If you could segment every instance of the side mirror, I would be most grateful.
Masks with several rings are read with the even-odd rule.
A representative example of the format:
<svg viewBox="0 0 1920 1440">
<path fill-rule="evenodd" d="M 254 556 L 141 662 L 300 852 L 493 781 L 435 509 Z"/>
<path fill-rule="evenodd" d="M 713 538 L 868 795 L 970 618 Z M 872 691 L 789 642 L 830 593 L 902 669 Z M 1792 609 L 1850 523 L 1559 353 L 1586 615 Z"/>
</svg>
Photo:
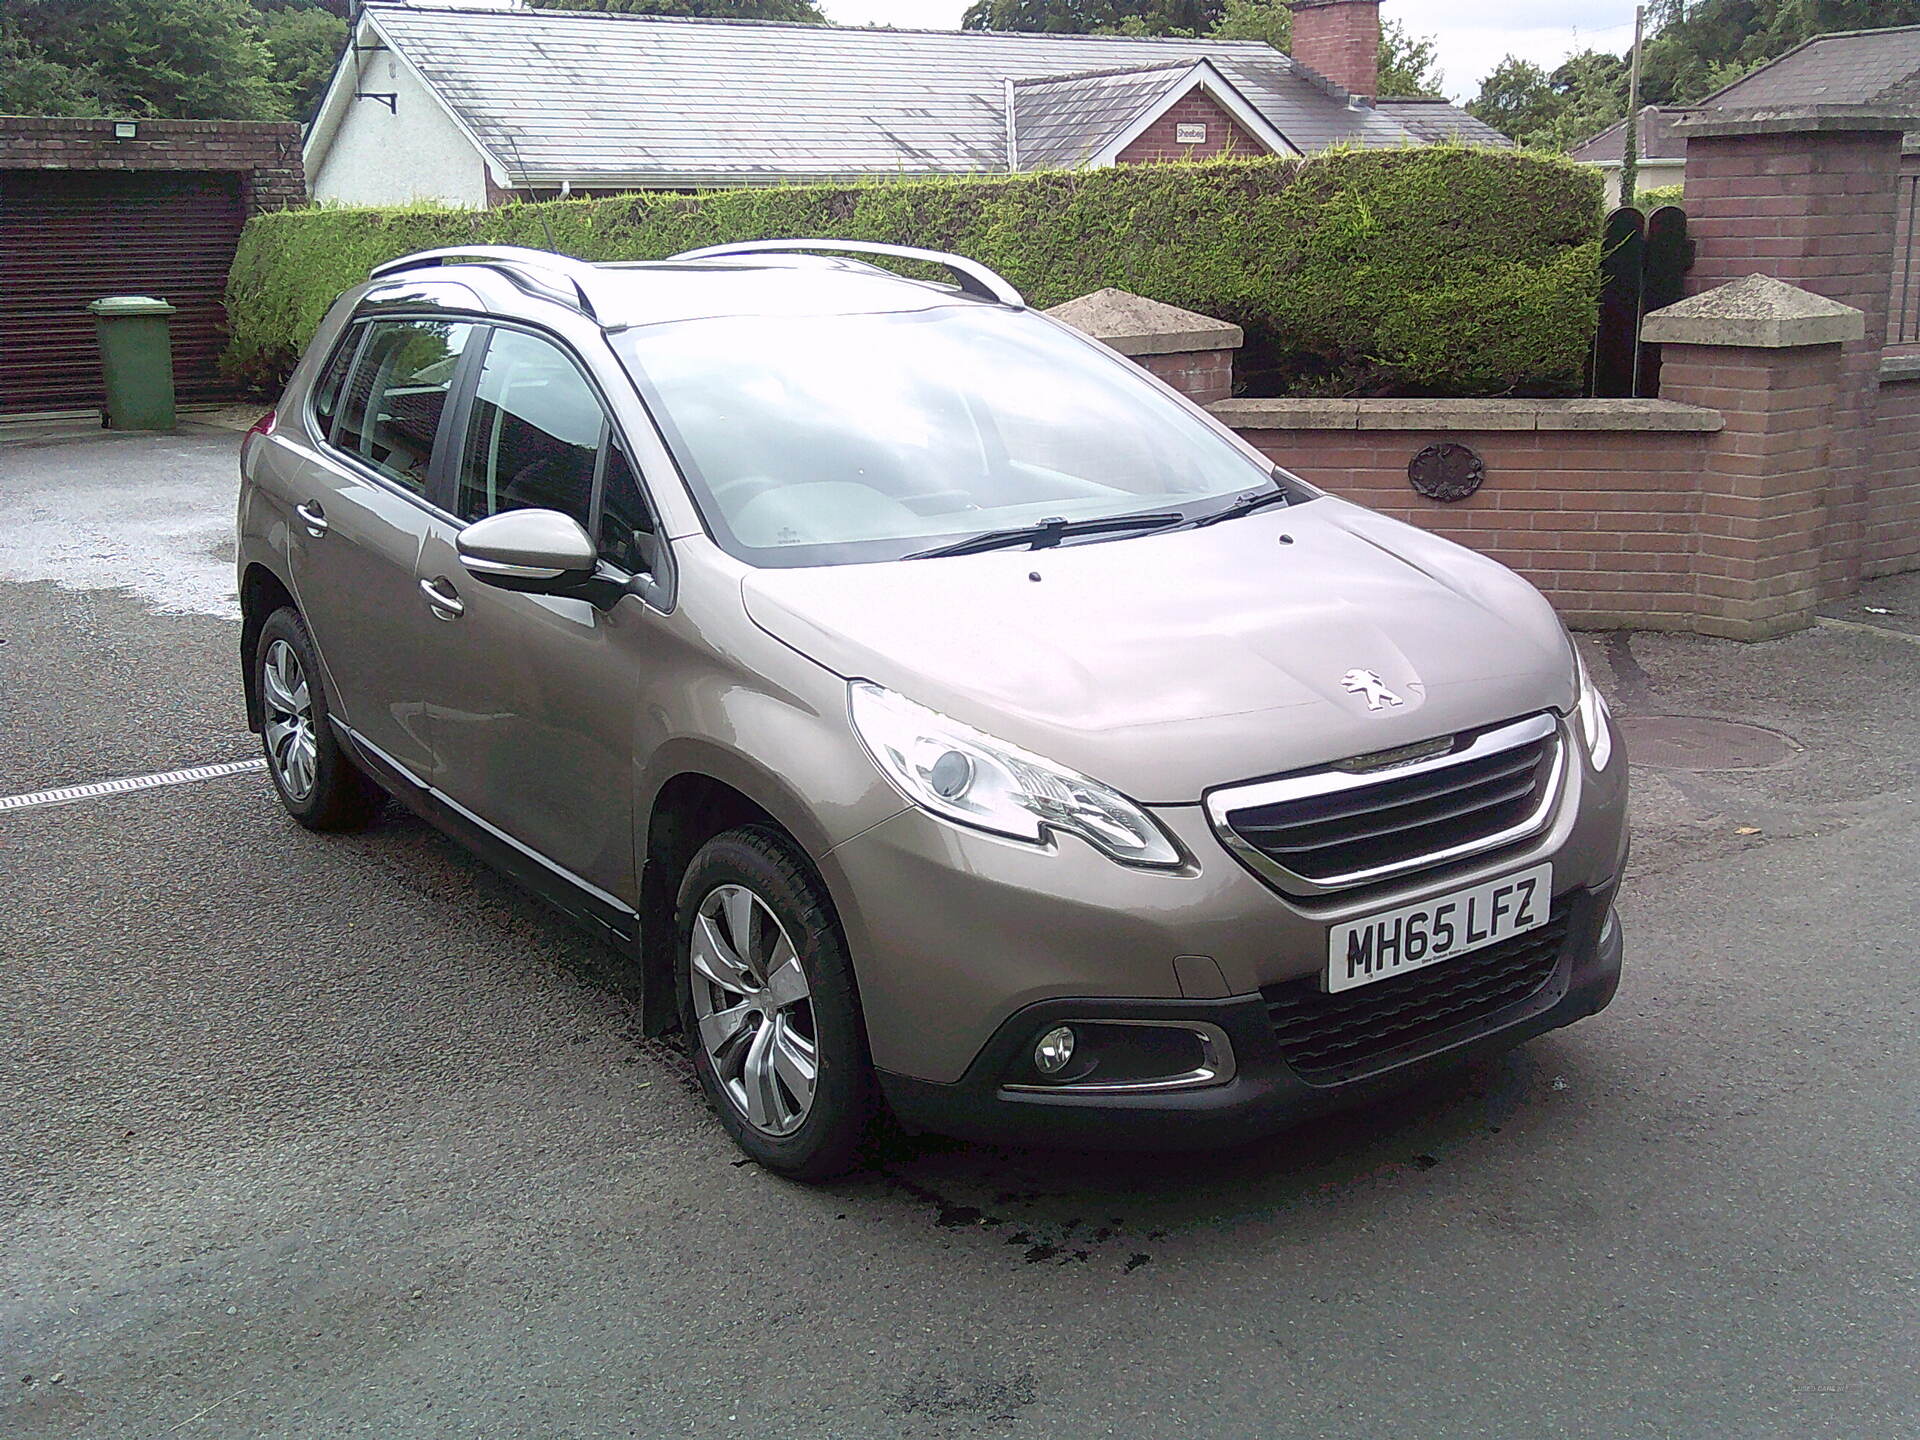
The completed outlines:
<svg viewBox="0 0 1920 1440">
<path fill-rule="evenodd" d="M 462 565 L 473 577 L 495 587 L 511 591 L 582 599 L 607 610 L 629 591 L 625 583 L 602 569 L 593 542 L 576 520 L 554 510 L 519 509 L 499 513 L 472 524 L 460 532 L 456 542 Z"/>
</svg>

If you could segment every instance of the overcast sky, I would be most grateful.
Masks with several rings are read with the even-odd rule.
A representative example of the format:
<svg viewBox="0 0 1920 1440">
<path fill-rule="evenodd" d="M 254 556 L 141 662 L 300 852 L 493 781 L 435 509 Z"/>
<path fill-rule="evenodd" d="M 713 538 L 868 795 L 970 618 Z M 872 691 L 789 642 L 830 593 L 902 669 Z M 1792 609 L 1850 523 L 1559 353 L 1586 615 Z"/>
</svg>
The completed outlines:
<svg viewBox="0 0 1920 1440">
<path fill-rule="evenodd" d="M 1413 32 L 1436 36 L 1447 89 L 1457 98 L 1471 98 L 1482 77 L 1510 52 L 1550 67 L 1577 49 L 1600 48 L 1622 53 L 1631 45 L 1632 0 L 1384 0 L 1383 16 L 1399 21 Z M 883 24 L 907 27 L 956 28 L 969 0 L 821 0 L 822 8 L 833 22 L 850 25 Z"/>
</svg>

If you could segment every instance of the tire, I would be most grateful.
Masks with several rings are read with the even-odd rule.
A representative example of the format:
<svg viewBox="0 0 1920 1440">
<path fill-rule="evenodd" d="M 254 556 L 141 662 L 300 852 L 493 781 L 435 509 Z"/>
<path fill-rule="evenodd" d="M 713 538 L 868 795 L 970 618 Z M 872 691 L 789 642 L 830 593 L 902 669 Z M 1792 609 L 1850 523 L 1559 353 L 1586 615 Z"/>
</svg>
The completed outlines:
<svg viewBox="0 0 1920 1440">
<path fill-rule="evenodd" d="M 852 1165 L 877 1115 L 876 1088 L 852 967 L 825 888 L 791 842 L 770 828 L 744 827 L 718 835 L 697 852 L 683 878 L 676 905 L 676 983 L 681 1016 L 698 1081 L 721 1122 L 743 1152 L 768 1170 L 800 1181 L 819 1181 L 842 1173 Z M 800 1082 L 810 1061 L 813 1073 L 809 1094 Z M 736 941 L 745 916 L 745 949 Z"/>
<path fill-rule="evenodd" d="M 261 736 L 270 778 L 286 811 L 303 826 L 316 831 L 345 831 L 363 828 L 379 808 L 384 793 L 353 764 L 328 721 L 328 700 L 317 678 L 321 671 L 303 620 L 292 607 L 283 607 L 272 614 L 262 627 L 252 662 L 262 718 Z"/>
</svg>

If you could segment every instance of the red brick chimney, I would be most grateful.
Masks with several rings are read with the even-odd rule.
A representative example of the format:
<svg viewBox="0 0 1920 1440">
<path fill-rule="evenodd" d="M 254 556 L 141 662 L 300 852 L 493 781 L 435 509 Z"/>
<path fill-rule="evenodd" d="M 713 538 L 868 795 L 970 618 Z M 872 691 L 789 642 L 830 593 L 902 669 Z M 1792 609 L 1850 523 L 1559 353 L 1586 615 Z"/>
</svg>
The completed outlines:
<svg viewBox="0 0 1920 1440">
<path fill-rule="evenodd" d="M 1381 36 L 1379 0 L 1288 0 L 1293 14 L 1292 57 L 1356 95 L 1371 100 L 1378 94 L 1378 52 Z"/>
</svg>

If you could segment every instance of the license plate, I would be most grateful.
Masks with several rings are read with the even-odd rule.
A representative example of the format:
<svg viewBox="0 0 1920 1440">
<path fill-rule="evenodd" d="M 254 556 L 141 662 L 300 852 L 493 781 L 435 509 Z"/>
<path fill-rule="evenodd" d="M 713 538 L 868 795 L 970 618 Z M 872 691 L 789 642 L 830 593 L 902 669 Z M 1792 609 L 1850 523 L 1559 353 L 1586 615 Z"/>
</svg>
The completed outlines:
<svg viewBox="0 0 1920 1440">
<path fill-rule="evenodd" d="M 1548 923 L 1552 886 L 1552 865 L 1544 865 L 1390 911 L 1337 925 L 1330 931 L 1325 990 L 1338 992 L 1383 980 L 1510 939 Z"/>
</svg>

